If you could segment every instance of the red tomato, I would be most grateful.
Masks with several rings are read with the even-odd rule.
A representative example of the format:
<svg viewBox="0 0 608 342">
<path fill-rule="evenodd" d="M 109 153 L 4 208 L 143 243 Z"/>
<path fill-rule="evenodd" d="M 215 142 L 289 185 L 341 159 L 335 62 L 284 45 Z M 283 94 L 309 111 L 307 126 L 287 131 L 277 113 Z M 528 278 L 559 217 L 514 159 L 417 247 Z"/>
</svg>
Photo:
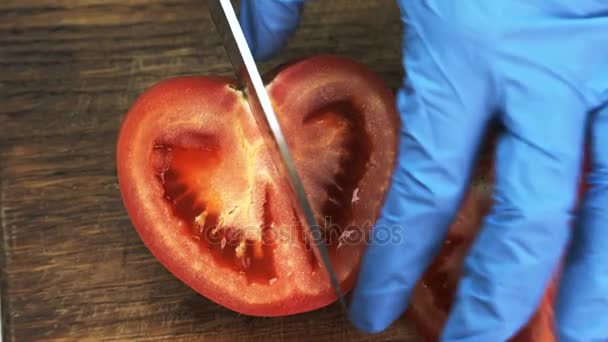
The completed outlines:
<svg viewBox="0 0 608 342">
<path fill-rule="evenodd" d="M 332 303 L 336 299 L 325 273 L 307 245 L 302 228 L 291 206 L 285 186 L 279 180 L 249 108 L 244 92 L 234 88 L 232 79 L 216 77 L 180 77 L 161 82 L 140 96 L 127 114 L 120 131 L 117 148 L 117 168 L 123 202 L 140 237 L 156 258 L 179 279 L 204 296 L 227 308 L 249 315 L 278 316 L 313 310 Z M 267 87 L 300 174 L 321 224 L 328 222 L 325 237 L 333 263 L 344 291 L 351 290 L 367 233 L 377 217 L 395 161 L 399 122 L 392 92 L 377 76 L 365 67 L 348 59 L 331 56 L 319 56 L 295 62 L 277 71 Z"/>
</svg>

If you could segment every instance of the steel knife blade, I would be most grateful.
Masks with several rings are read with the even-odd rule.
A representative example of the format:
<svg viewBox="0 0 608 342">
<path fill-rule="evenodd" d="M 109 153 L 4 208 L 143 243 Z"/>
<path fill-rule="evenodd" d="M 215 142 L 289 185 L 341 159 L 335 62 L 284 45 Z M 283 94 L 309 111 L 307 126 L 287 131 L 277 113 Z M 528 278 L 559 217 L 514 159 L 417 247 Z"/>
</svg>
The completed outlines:
<svg viewBox="0 0 608 342">
<path fill-rule="evenodd" d="M 230 0 L 207 0 L 209 10 L 218 32 L 222 38 L 223 45 L 239 81 L 246 91 L 248 102 L 280 177 L 288 184 L 292 194 L 293 205 L 303 222 L 313 251 L 326 270 L 333 289 L 343 310 L 347 311 L 346 303 L 337 277 L 324 242 L 321 229 L 317 221 L 300 177 L 295 167 L 291 154 L 267 92 L 250 49 L 246 40 L 235 11 Z"/>
</svg>

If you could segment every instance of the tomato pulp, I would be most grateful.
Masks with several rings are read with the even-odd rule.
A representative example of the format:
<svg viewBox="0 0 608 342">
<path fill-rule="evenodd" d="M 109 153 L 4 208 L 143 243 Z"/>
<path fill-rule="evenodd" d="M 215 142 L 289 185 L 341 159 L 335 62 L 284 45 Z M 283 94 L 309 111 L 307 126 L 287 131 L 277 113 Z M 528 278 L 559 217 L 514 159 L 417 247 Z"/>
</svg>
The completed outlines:
<svg viewBox="0 0 608 342">
<path fill-rule="evenodd" d="M 336 300 L 327 277 L 309 245 L 285 183 L 279 178 L 247 102 L 246 91 L 235 88 L 233 80 L 219 77 L 177 77 L 157 84 L 140 96 L 126 115 L 118 138 L 117 163 L 120 188 L 126 209 L 141 239 L 159 261 L 178 278 L 210 300 L 240 313 L 261 316 L 277 316 L 309 311 L 330 304 Z M 342 288 L 346 292 L 352 288 L 366 237 L 379 212 L 395 161 L 399 123 L 392 91 L 368 68 L 349 59 L 333 56 L 318 56 L 294 62 L 275 71 L 266 86 L 293 157 L 320 225 Z"/>
</svg>

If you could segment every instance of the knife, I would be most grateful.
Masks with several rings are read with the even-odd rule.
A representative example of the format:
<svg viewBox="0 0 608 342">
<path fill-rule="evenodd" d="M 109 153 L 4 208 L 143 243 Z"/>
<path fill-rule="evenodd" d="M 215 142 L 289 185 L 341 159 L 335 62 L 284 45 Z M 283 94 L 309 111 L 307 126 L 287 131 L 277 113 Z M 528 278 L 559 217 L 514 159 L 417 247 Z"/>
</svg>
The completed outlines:
<svg viewBox="0 0 608 342">
<path fill-rule="evenodd" d="M 293 196 L 289 196 L 294 200 L 293 206 L 305 220 L 305 226 L 309 240 L 314 241 L 313 250 L 327 272 L 333 289 L 343 310 L 347 313 L 347 307 L 338 280 L 322 237 L 322 233 L 316 219 L 300 178 L 297 172 L 287 144 L 259 72 L 233 7 L 230 0 L 207 0 L 208 7 L 216 28 L 222 39 L 223 45 L 233 67 L 238 80 L 247 92 L 249 105 L 272 157 L 274 163 L 280 175 L 290 186 Z"/>
</svg>

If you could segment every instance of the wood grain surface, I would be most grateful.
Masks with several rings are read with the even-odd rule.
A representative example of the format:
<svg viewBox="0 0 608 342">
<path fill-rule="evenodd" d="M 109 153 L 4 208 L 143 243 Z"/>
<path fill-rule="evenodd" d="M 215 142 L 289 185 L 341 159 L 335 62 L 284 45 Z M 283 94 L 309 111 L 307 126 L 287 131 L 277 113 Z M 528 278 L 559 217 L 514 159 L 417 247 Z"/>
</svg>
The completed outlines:
<svg viewBox="0 0 608 342">
<path fill-rule="evenodd" d="M 357 341 L 380 340 L 418 341 L 407 321 L 400 320 L 384 333 L 377 335 L 364 335 L 352 329 L 335 306 L 300 315 L 270 319 L 246 317 L 222 308 L 200 296 L 177 280 L 156 261 L 139 240 L 123 207 L 117 184 L 114 147 L 120 122 L 133 100 L 145 89 L 162 79 L 178 75 L 231 73 L 228 62 L 202 0 L 2 0 L 0 4 L 0 152 L 1 298 L 3 338 L 7 341 L 73 340 L 148 340 L 263 341 L 274 340 Z M 300 29 L 279 56 L 264 64 L 264 70 L 289 59 L 320 53 L 329 53 L 349 56 L 375 69 L 394 89 L 401 83 L 399 11 L 393 0 L 333 0 L 307 3 Z"/>
</svg>

